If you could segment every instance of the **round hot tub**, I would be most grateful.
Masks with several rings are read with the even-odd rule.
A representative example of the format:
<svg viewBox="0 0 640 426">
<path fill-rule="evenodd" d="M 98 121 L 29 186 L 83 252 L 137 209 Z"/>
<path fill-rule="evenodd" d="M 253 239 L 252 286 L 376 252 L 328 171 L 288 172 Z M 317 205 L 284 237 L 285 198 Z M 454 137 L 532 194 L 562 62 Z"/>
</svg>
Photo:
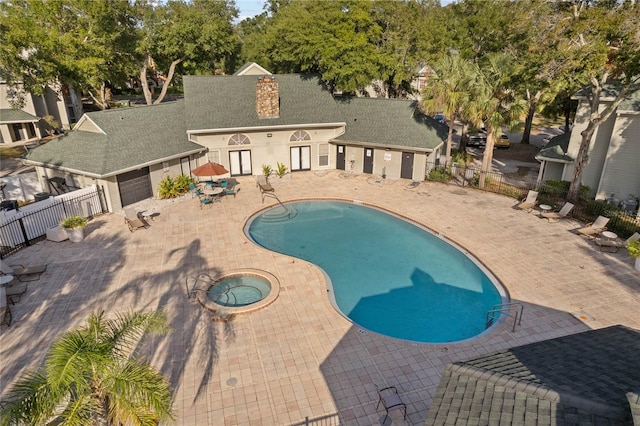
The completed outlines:
<svg viewBox="0 0 640 426">
<path fill-rule="evenodd" d="M 197 294 L 199 302 L 207 309 L 221 315 L 231 315 L 251 312 L 266 307 L 276 299 L 279 293 L 279 283 L 275 276 L 265 271 L 250 269 L 244 269 L 227 273 L 201 287 Z"/>
</svg>

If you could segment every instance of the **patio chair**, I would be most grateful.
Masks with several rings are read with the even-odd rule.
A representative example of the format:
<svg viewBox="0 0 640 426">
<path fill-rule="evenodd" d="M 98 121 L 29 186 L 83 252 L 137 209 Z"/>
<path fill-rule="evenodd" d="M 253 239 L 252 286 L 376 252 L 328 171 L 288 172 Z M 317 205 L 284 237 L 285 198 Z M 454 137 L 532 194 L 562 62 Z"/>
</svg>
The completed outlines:
<svg viewBox="0 0 640 426">
<path fill-rule="evenodd" d="M 18 264 L 14 265 L 7 265 L 4 261 L 0 260 L 0 273 L 8 275 L 12 275 L 20 281 L 23 282 L 34 281 L 39 280 L 41 275 L 46 271 L 48 265 L 43 265 L 26 267 Z"/>
<path fill-rule="evenodd" d="M 610 219 L 606 217 L 602 216 L 598 216 L 594 222 L 588 224 L 581 228 L 577 229 L 577 232 L 582 235 L 593 238 L 597 235 L 606 230 L 606 225 Z"/>
<path fill-rule="evenodd" d="M 540 216 L 548 219 L 549 222 L 556 222 L 561 219 L 567 218 L 570 212 L 574 206 L 572 203 L 566 202 L 560 210 L 559 212 L 541 212 Z"/>
<path fill-rule="evenodd" d="M 598 245 L 601 251 L 616 252 L 623 247 L 627 247 L 630 242 L 640 239 L 640 233 L 636 232 L 630 237 L 627 240 L 623 241 L 619 239 L 597 238 L 594 241 L 596 245 Z"/>
<path fill-rule="evenodd" d="M 262 193 L 267 192 L 274 192 L 274 188 L 267 182 L 266 176 L 262 175 L 258 175 L 257 178 L 257 185 Z"/>
<path fill-rule="evenodd" d="M 406 421 L 406 404 L 404 404 L 400 398 L 396 387 L 394 386 L 387 387 L 380 389 L 376 388 L 379 399 L 376 408 L 377 410 L 381 403 L 385 409 L 386 414 L 384 419 L 382 423 L 384 424 L 388 416 L 390 411 L 394 409 L 402 409 L 403 411 L 404 418 Z"/>
<path fill-rule="evenodd" d="M 199 202 L 200 200 L 200 207 L 202 210 L 202 207 L 207 205 L 212 206 L 212 205 L 214 201 L 213 199 L 205 196 L 201 197 L 200 196 Z"/>
<path fill-rule="evenodd" d="M 12 305 L 20 301 L 21 295 L 27 291 L 27 283 L 17 283 L 15 284 L 9 284 L 5 286 L 6 296 L 8 301 L 10 301 Z"/>
<path fill-rule="evenodd" d="M 515 206 L 517 208 L 523 210 L 527 210 L 527 212 L 531 212 L 536 205 L 537 203 L 538 192 L 536 191 L 530 190 L 527 195 L 526 199 Z"/>
<path fill-rule="evenodd" d="M 231 183 L 229 183 L 225 188 L 224 186 L 223 194 L 228 195 L 233 195 L 235 199 L 237 193 L 239 190 L 239 185 Z"/>
<path fill-rule="evenodd" d="M 148 224 L 141 219 L 138 215 L 136 211 L 131 208 L 126 208 L 122 210 L 124 210 L 125 216 L 125 222 L 132 233 L 141 228 L 147 228 Z"/>
<path fill-rule="evenodd" d="M 192 198 L 196 196 L 198 196 L 202 195 L 202 193 L 201 189 L 197 188 L 195 184 L 191 183 L 190 185 L 189 183 L 189 189 L 192 194 Z"/>
</svg>

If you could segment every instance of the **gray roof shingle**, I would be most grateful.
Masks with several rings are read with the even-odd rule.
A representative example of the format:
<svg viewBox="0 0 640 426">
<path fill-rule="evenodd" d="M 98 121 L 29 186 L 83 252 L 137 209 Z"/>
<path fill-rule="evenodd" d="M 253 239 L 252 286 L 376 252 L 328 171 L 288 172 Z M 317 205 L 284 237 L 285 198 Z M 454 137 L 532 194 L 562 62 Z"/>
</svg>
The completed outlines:
<svg viewBox="0 0 640 426">
<path fill-rule="evenodd" d="M 31 122 L 35 122 L 39 121 L 39 117 L 30 114 L 24 111 L 8 108 L 10 109 L 0 109 L 0 123 L 8 123 Z"/>
<path fill-rule="evenodd" d="M 106 134 L 75 130 L 64 136 L 32 150 L 26 157 L 27 161 L 45 164 L 69 170 L 82 171 L 98 177 L 106 177 L 164 159 L 179 157 L 189 152 L 195 152 L 205 150 L 202 146 L 188 141 L 184 121 L 184 102 L 178 101 L 158 105 L 119 109 L 88 113 L 87 117 L 96 123 Z"/>
<path fill-rule="evenodd" d="M 640 332 L 623 326 L 613 326 L 517 347 L 454 363 L 447 366 L 436 392 L 426 420 L 426 425 L 440 425 L 445 424 L 468 425 L 481 423 L 481 417 L 499 419 L 493 424 L 554 425 L 591 425 L 595 424 L 622 425 L 632 425 L 630 403 L 640 389 L 640 369 L 638 365 L 638 355 L 640 351 Z"/>
<path fill-rule="evenodd" d="M 184 90 L 187 113 L 187 129 L 194 130 L 312 124 L 319 123 L 346 123 L 346 133 L 337 139 L 344 141 L 412 147 L 431 150 L 440 145 L 447 136 L 447 127 L 418 112 L 416 101 L 369 98 L 334 98 L 317 76 L 294 74 L 276 74 L 275 78 L 279 85 L 280 105 L 280 114 L 278 118 L 260 119 L 256 113 L 255 102 L 256 76 L 184 76 Z"/>
<path fill-rule="evenodd" d="M 566 154 L 569 145 L 571 133 L 570 132 L 557 135 L 549 141 L 545 148 L 541 149 L 535 158 L 541 160 L 551 160 L 549 161 L 557 160 L 568 161 L 570 162 L 574 160 L 572 157 Z"/>
</svg>

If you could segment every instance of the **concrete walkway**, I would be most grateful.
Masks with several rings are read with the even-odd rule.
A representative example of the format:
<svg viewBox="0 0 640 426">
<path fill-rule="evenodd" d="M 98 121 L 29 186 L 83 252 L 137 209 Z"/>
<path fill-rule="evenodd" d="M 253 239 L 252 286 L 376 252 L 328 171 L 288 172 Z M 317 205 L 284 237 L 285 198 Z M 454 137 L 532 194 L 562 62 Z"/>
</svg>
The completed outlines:
<svg viewBox="0 0 640 426">
<path fill-rule="evenodd" d="M 107 214 L 91 220 L 83 243 L 42 241 L 7 258 L 8 264 L 48 264 L 48 269 L 39 282 L 29 283 L 28 291 L 12 309 L 14 322 L 0 331 L 0 400 L 6 397 L 7 387 L 28 368 L 40 366 L 52 341 L 65 330 L 80 325 L 91 312 L 103 310 L 109 313 L 131 309 L 167 309 L 173 329 L 169 335 L 149 339 L 142 350 L 172 382 L 177 425 L 299 425 L 306 419 L 324 419 L 322 424 L 371 425 L 382 423 L 385 411 L 376 409 L 376 386 L 396 385 L 409 408 L 406 423 L 399 411 L 392 412 L 387 424 L 422 424 L 446 363 L 504 348 L 620 323 L 640 330 L 640 277 L 625 250 L 614 253 L 601 253 L 592 242 L 571 232 L 580 225 L 571 221 L 549 223 L 536 215 L 513 209 L 514 200 L 502 196 L 428 182 L 411 189 L 407 180 L 374 184 L 365 176 L 350 176 L 334 171 L 321 175 L 310 172 L 295 173 L 285 182 L 274 179 L 275 190 L 282 201 L 310 197 L 342 198 L 376 204 L 420 222 L 473 252 L 501 281 L 514 300 L 525 304 L 523 323 L 514 333 L 506 322 L 477 340 L 456 344 L 436 345 L 407 343 L 361 330 L 340 316 L 328 303 L 322 273 L 311 264 L 259 248 L 242 234 L 244 223 L 253 213 L 275 201 L 268 198 L 263 205 L 253 178 L 241 178 L 241 192 L 203 209 L 190 195 L 170 203 L 152 203 L 158 213 L 148 229 L 130 233 L 121 214 Z M 280 297 L 268 308 L 225 322 L 216 321 L 193 300 L 186 297 L 185 279 L 201 272 L 217 274 L 240 268 L 269 270 L 281 283 Z"/>
</svg>

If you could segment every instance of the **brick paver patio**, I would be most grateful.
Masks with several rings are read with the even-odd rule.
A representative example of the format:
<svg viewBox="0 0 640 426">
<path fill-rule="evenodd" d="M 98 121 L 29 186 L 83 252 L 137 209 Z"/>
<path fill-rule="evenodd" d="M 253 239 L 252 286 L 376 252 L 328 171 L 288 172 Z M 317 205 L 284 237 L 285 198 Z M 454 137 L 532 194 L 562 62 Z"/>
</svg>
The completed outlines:
<svg viewBox="0 0 640 426">
<path fill-rule="evenodd" d="M 172 202 L 157 202 L 158 213 L 148 229 L 130 233 L 121 214 L 108 214 L 93 218 L 86 230 L 86 239 L 80 243 L 42 241 L 7 258 L 8 264 L 48 264 L 48 270 L 38 282 L 29 283 L 28 291 L 12 309 L 14 322 L 0 331 L 0 399 L 6 396 L 7 387 L 26 369 L 39 366 L 51 342 L 66 329 L 79 325 L 92 312 L 165 308 L 174 330 L 167 336 L 150 338 L 143 349 L 173 384 L 177 425 L 295 425 L 310 419 L 324 420 L 322 424 L 369 425 L 381 423 L 385 411 L 376 409 L 376 386 L 396 385 L 409 408 L 406 423 L 400 411 L 392 412 L 387 424 L 422 424 L 446 363 L 499 349 L 615 324 L 640 329 L 640 277 L 625 250 L 604 254 L 591 242 L 571 231 L 580 225 L 572 221 L 549 223 L 536 215 L 513 209 L 514 200 L 502 196 L 427 182 L 410 189 L 408 180 L 376 185 L 363 175 L 348 177 L 335 170 L 322 175 L 311 172 L 294 173 L 286 182 L 273 177 L 275 190 L 282 201 L 310 197 L 338 198 L 373 203 L 416 220 L 456 242 L 477 256 L 502 282 L 513 300 L 525 304 L 522 326 L 513 331 L 507 323 L 471 342 L 441 345 L 407 343 L 360 330 L 337 313 L 328 302 L 322 273 L 310 263 L 267 251 L 251 243 L 243 234 L 243 225 L 252 214 L 276 200 L 267 199 L 263 205 L 253 178 L 242 178 L 239 195 L 201 209 L 198 202 L 189 195 Z M 240 268 L 255 268 L 272 272 L 282 284 L 279 298 L 265 309 L 224 322 L 216 321 L 192 299 L 186 298 L 185 279 L 201 272 L 217 274 Z"/>
</svg>

